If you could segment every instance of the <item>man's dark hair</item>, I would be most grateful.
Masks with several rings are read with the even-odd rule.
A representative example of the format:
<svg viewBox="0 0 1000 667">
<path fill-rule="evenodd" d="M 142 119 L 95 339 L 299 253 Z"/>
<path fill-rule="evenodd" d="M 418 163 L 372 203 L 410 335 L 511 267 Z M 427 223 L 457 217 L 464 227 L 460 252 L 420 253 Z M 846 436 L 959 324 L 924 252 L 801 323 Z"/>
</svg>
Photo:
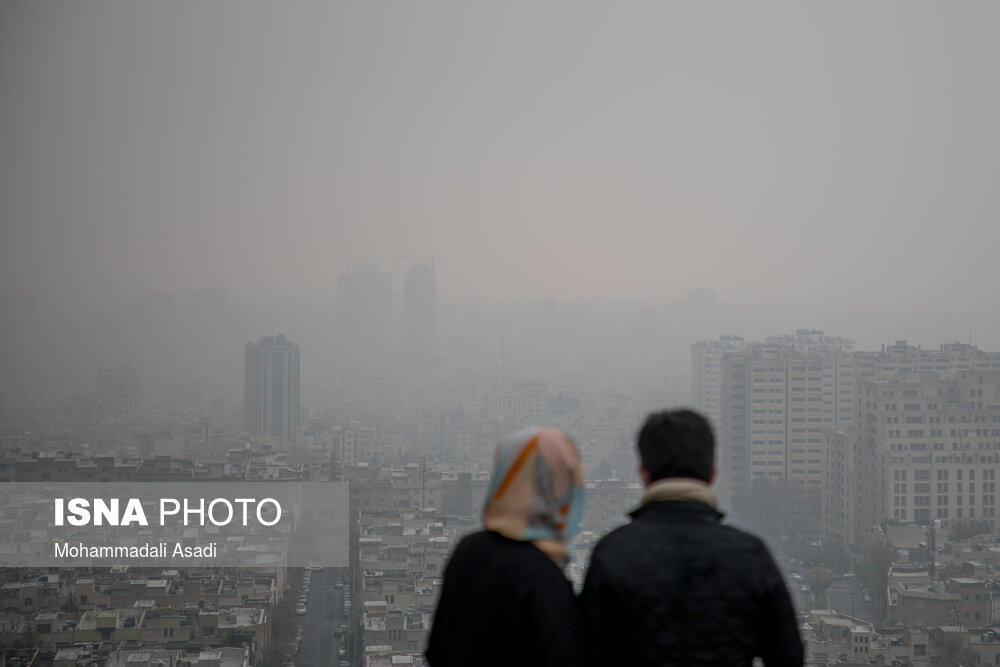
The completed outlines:
<svg viewBox="0 0 1000 667">
<path fill-rule="evenodd" d="M 638 448 L 641 463 L 648 473 L 650 482 L 660 479 L 678 477 L 694 478 L 710 483 L 714 462 L 714 438 L 710 424 L 705 417 L 691 410 L 674 410 L 649 414 L 640 431 L 638 438 Z"/>
</svg>

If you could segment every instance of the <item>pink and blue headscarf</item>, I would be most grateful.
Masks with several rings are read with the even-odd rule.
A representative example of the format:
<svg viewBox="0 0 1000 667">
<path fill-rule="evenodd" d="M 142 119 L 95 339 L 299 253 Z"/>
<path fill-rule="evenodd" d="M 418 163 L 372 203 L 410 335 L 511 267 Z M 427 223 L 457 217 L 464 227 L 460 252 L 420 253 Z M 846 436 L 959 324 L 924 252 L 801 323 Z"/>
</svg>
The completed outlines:
<svg viewBox="0 0 1000 667">
<path fill-rule="evenodd" d="M 569 437 L 559 429 L 531 427 L 512 433 L 496 446 L 494 468 L 483 512 L 484 527 L 512 539 L 530 541 L 555 559 L 565 559 L 568 554 L 568 543 L 578 528 L 583 511 L 583 471 L 577 451 Z"/>
</svg>

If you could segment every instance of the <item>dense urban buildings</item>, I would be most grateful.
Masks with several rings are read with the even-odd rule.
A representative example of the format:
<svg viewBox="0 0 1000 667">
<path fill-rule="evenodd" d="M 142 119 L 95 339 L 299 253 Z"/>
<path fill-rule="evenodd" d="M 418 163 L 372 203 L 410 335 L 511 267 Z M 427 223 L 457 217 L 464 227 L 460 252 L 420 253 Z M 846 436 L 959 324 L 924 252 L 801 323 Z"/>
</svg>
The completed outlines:
<svg viewBox="0 0 1000 667">
<path fill-rule="evenodd" d="M 350 484 L 350 566 L 345 568 L 245 570 L 94 569 L 82 572 L 5 568 L 0 623 L 7 631 L 4 649 L 30 667 L 135 664 L 228 667 L 281 664 L 420 665 L 445 562 L 458 539 L 477 528 L 494 445 L 506 432 L 531 423 L 555 424 L 572 434 L 586 467 L 586 510 L 566 575 L 580 583 L 593 542 L 627 519 L 643 493 L 635 473 L 634 431 L 650 406 L 689 404 L 709 414 L 717 433 L 720 476 L 715 489 L 732 521 L 763 532 L 788 577 L 812 664 L 935 659 L 947 665 L 953 644 L 989 663 L 1000 656 L 1000 641 L 993 628 L 1000 620 L 995 486 L 1000 450 L 1000 355 L 955 342 L 928 350 L 899 341 L 871 351 L 857 349 L 853 340 L 809 328 L 759 339 L 734 335 L 684 345 L 691 374 L 679 398 L 666 399 L 660 390 L 640 401 L 626 391 L 649 361 L 588 319 L 545 302 L 516 312 L 519 326 L 496 326 L 474 334 L 437 326 L 433 265 L 414 265 L 393 294 L 390 274 L 368 268 L 348 273 L 382 295 L 390 285 L 382 375 L 352 376 L 352 365 L 313 363 L 301 388 L 299 333 L 258 338 L 243 347 L 227 343 L 238 367 L 222 380 L 200 383 L 183 377 L 184 400 L 147 400 L 147 363 L 107 368 L 91 394 L 75 394 L 32 410 L 21 422 L 12 410 L 0 439 L 0 482 L 299 481 L 336 481 Z M 352 312 L 346 307 L 327 310 L 329 357 L 351 356 L 333 316 Z M 207 324 L 227 308 L 222 301 L 206 310 L 198 299 L 204 336 L 222 335 Z M 886 579 L 875 578 L 869 553 L 882 553 Z M 610 359 L 604 375 L 585 363 L 595 356 Z M 370 313 L 357 310 L 358 342 Z M 656 320 L 645 313 L 635 316 L 641 330 Z M 23 542 L 31 536 L 12 527 L 4 533 Z M 825 590 L 818 568 L 832 572 Z"/>
<path fill-rule="evenodd" d="M 889 429 L 895 437 L 914 436 L 918 448 L 933 430 L 913 428 L 914 424 L 940 420 L 942 415 L 923 414 L 932 406 L 944 406 L 946 397 L 962 390 L 953 386 L 945 392 L 942 382 L 964 382 L 962 373 L 975 370 L 988 373 L 982 381 L 990 383 L 988 372 L 1000 372 L 1000 354 L 986 353 L 969 344 L 943 344 L 939 350 L 924 350 L 899 341 L 876 352 L 853 350 L 853 341 L 803 329 L 790 336 L 773 336 L 758 344 L 728 337 L 692 346 L 692 402 L 712 407 L 715 396 L 721 396 L 721 410 L 716 424 L 719 464 L 718 494 L 726 507 L 748 498 L 755 480 L 766 477 L 779 483 L 797 511 L 803 502 L 839 515 L 835 504 L 858 516 L 850 543 L 857 542 L 859 527 L 886 519 L 915 520 L 970 518 L 966 508 L 960 518 L 953 503 L 949 511 L 932 504 L 917 510 L 896 493 L 890 509 L 875 490 L 886 482 L 874 483 L 890 463 L 876 453 L 910 445 L 904 442 L 876 443 L 870 435 L 859 445 L 859 434 L 871 429 L 870 422 L 898 421 L 901 416 L 873 414 L 872 410 L 886 411 L 898 404 L 868 401 L 879 408 L 864 407 L 862 393 L 871 391 L 868 383 L 916 383 L 920 385 L 888 392 L 898 395 L 917 396 L 936 394 L 933 400 L 906 403 L 909 428 Z M 846 498 L 849 488 L 877 495 Z M 989 450 L 997 447 L 983 441 L 981 445 Z M 993 417 L 968 417 L 975 422 Z M 837 501 L 832 500 L 831 489 L 836 489 Z"/>
</svg>

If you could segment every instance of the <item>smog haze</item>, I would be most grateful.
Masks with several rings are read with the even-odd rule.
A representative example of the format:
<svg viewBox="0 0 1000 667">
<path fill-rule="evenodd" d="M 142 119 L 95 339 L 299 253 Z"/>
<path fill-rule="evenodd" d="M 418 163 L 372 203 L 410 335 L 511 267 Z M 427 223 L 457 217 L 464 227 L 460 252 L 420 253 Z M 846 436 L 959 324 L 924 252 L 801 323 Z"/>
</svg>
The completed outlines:
<svg viewBox="0 0 1000 667">
<path fill-rule="evenodd" d="M 673 299 L 703 285 L 728 301 L 860 306 L 890 310 L 946 307 L 979 322 L 995 302 L 1000 129 L 1000 47 L 995 39 L 1000 11 L 994 3 L 756 4 L 692 3 L 519 3 L 489 6 L 442 3 L 33 3 L 4 2 L 0 17 L 0 141 L 1 284 L 6 291 L 31 293 L 45 305 L 89 303 L 109 309 L 146 290 L 181 293 L 218 284 L 234 298 L 254 301 L 304 293 L 331 293 L 349 263 L 395 264 L 435 258 L 441 300 L 575 298 Z"/>
</svg>

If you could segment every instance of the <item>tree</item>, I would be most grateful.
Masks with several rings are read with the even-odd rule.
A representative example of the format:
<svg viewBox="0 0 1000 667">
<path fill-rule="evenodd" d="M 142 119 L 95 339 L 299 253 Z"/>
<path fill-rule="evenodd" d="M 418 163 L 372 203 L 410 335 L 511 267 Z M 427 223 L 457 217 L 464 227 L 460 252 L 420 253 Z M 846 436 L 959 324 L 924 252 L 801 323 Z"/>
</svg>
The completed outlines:
<svg viewBox="0 0 1000 667">
<path fill-rule="evenodd" d="M 885 541 L 880 541 L 871 546 L 866 553 L 866 563 L 859 573 L 863 581 L 871 590 L 875 606 L 875 615 L 877 619 L 884 620 L 884 616 L 887 610 L 887 596 L 888 574 L 889 570 L 898 557 L 897 549 L 890 543 Z"/>
<path fill-rule="evenodd" d="M 959 667 L 966 665 L 970 666 L 974 664 L 975 655 L 968 644 L 968 637 L 960 633 L 939 631 L 932 634 L 934 644 L 941 654 L 941 664 L 952 665 Z"/>
<path fill-rule="evenodd" d="M 745 524 L 752 530 L 776 543 L 780 540 L 784 532 L 785 512 L 785 498 L 783 481 L 765 477 L 759 477 L 754 479 L 750 487 L 748 496 L 734 503 L 734 518 Z"/>
<path fill-rule="evenodd" d="M 29 625 L 25 632 L 21 635 L 20 639 L 13 643 L 13 648 L 37 648 L 40 644 L 40 639 L 33 625 Z"/>
<path fill-rule="evenodd" d="M 805 535 L 817 535 L 822 532 L 820 523 L 821 505 L 821 496 L 818 488 L 806 486 L 801 480 L 789 480 L 787 492 L 788 496 L 787 505 L 787 521 L 789 532 Z"/>
<path fill-rule="evenodd" d="M 990 523 L 988 520 L 966 520 L 953 522 L 950 526 L 951 538 L 957 541 L 964 541 L 974 536 L 991 532 Z"/>
<path fill-rule="evenodd" d="M 272 611 L 271 632 L 268 650 L 262 657 L 261 661 L 262 667 L 276 667 L 281 664 L 287 659 L 288 647 L 294 637 L 294 620 L 288 603 L 273 605 Z"/>
<path fill-rule="evenodd" d="M 829 606 L 825 593 L 832 582 L 832 574 L 826 567 L 818 566 L 809 570 L 808 575 L 808 584 L 813 593 L 816 607 L 822 609 L 828 608 Z"/>
</svg>

